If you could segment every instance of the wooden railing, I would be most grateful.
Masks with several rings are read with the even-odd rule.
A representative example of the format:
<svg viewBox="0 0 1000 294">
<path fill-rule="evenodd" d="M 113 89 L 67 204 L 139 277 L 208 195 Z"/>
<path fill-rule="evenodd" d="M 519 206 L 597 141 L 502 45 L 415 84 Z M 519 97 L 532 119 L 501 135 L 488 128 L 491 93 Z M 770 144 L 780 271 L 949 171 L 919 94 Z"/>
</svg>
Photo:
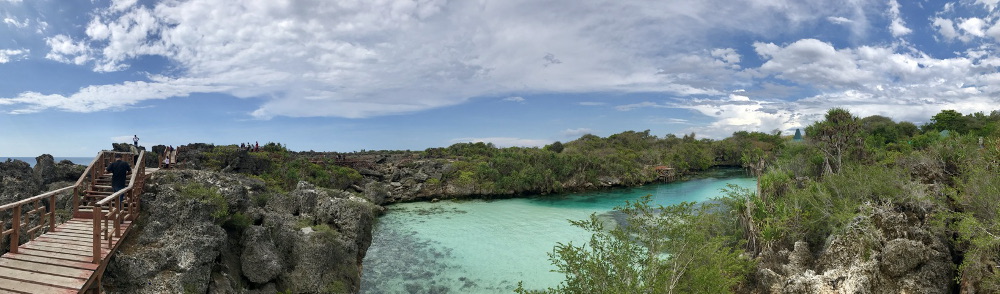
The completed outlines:
<svg viewBox="0 0 1000 294">
<path fill-rule="evenodd" d="M 29 235 L 29 240 L 33 240 L 42 233 L 42 229 L 48 224 L 48 231 L 55 231 L 56 226 L 55 222 L 56 196 L 60 193 L 71 190 L 75 186 L 69 186 L 15 202 L 0 206 L 0 212 L 11 212 L 10 229 L 6 229 L 6 223 L 0 220 L 0 229 L 3 237 L 10 236 L 9 252 L 14 253 L 18 253 L 18 249 L 20 245 L 21 230 L 30 224 L 33 216 L 36 216 L 36 226 L 28 228 L 25 232 Z M 48 200 L 48 212 L 42 202 L 43 198 Z M 29 206 L 25 211 L 25 206 Z"/>
<path fill-rule="evenodd" d="M 93 263 L 101 263 L 101 240 L 108 240 L 108 248 L 111 248 L 112 236 L 120 238 L 122 233 L 121 226 L 124 221 L 134 221 L 139 215 L 139 197 L 142 193 L 146 178 L 145 174 L 144 151 L 139 153 L 137 158 L 135 154 L 121 152 L 101 151 L 73 185 L 0 206 L 0 238 L 9 237 L 9 252 L 16 253 L 21 245 L 22 233 L 27 233 L 29 241 L 46 232 L 56 231 L 56 195 L 72 190 L 72 206 L 70 214 L 75 216 L 82 206 L 91 205 L 93 209 Z M 87 191 L 93 189 L 99 179 L 106 171 L 107 166 L 113 161 L 116 154 L 122 154 L 122 160 L 134 164 L 128 186 L 102 199 L 90 200 L 86 199 Z M 45 201 L 49 205 L 42 205 Z M 107 209 L 106 215 L 103 209 Z"/>
</svg>

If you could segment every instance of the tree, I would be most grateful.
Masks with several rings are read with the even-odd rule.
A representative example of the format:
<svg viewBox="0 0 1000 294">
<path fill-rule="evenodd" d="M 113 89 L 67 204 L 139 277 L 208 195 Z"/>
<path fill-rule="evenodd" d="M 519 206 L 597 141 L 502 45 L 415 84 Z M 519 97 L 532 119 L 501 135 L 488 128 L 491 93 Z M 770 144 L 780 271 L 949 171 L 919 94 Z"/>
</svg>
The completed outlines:
<svg viewBox="0 0 1000 294">
<path fill-rule="evenodd" d="M 803 140 L 803 135 L 802 137 L 801 131 L 800 129 L 796 129 L 792 140 L 799 141 Z"/>
<path fill-rule="evenodd" d="M 860 127 L 857 117 L 853 116 L 849 111 L 841 108 L 833 108 L 826 113 L 825 120 L 817 122 L 807 127 L 806 132 L 810 141 L 818 147 L 824 154 L 824 170 L 828 173 L 838 173 L 843 165 L 843 159 L 846 154 L 859 151 L 863 143 L 863 137 L 859 135 Z"/>
<path fill-rule="evenodd" d="M 521 293 L 728 293 L 750 270 L 751 261 L 740 254 L 740 250 L 729 245 L 734 243 L 731 236 L 727 236 L 716 227 L 722 224 L 729 224 L 718 217 L 722 214 L 714 213 L 718 204 L 698 204 L 687 202 L 666 207 L 650 207 L 651 197 L 647 195 L 639 201 L 627 202 L 625 206 L 615 208 L 626 215 L 625 224 L 607 231 L 604 222 L 594 214 L 589 220 L 571 221 L 575 225 L 594 233 L 589 242 L 583 246 L 559 243 L 550 254 L 550 259 L 567 278 L 557 288 L 540 291 L 526 291 L 521 283 L 514 292 Z"/>
<path fill-rule="evenodd" d="M 966 126 L 966 120 L 961 113 L 954 110 L 942 110 L 941 112 L 933 116 L 929 125 L 930 128 L 938 131 L 949 130 L 954 132 L 965 133 L 968 129 Z"/>
<path fill-rule="evenodd" d="M 557 153 L 561 153 L 564 149 L 564 147 L 562 143 L 558 141 L 544 147 L 545 150 L 548 150 Z"/>
</svg>

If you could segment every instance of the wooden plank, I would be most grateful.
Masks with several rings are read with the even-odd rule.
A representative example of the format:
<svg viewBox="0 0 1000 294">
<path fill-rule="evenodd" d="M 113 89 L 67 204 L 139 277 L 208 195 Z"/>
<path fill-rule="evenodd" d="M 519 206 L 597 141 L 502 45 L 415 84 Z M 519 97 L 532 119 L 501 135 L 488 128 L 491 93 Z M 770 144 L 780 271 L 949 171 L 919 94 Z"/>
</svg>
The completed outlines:
<svg viewBox="0 0 1000 294">
<path fill-rule="evenodd" d="M 62 252 L 80 255 L 85 255 L 92 256 L 92 248 L 88 247 L 85 249 L 76 248 L 72 247 L 66 249 L 67 245 L 63 245 L 52 243 L 41 243 L 37 244 L 33 244 L 29 246 L 25 246 L 25 248 L 34 249 L 57 252 Z M 102 256 L 105 256 L 107 250 L 103 248 L 105 246 L 102 246 Z"/>
<path fill-rule="evenodd" d="M 28 271 L 73 278 L 88 279 L 93 275 L 94 270 L 76 268 L 58 265 L 54 265 L 20 260 L 10 259 L 5 256 L 0 259 L 0 267 L 18 269 Z"/>
<path fill-rule="evenodd" d="M 64 239 L 62 240 L 85 240 L 93 235 L 85 234 L 74 234 L 70 232 L 63 233 L 61 232 L 59 233 L 50 233 L 44 234 L 38 237 L 39 238 Z"/>
<path fill-rule="evenodd" d="M 57 240 L 62 243 L 87 243 L 92 242 L 92 239 L 88 240 L 89 235 L 88 237 L 80 236 L 72 236 L 53 234 L 46 234 L 38 237 L 36 240 L 53 240 L 53 241 Z"/>
<path fill-rule="evenodd" d="M 56 252 L 33 249 L 21 248 L 25 250 L 20 250 L 20 254 L 36 256 L 40 256 L 61 259 L 70 261 L 85 262 L 92 262 L 92 256 L 88 255 L 78 255 L 70 253 Z"/>
<path fill-rule="evenodd" d="M 12 253 L 4 254 L 2 258 L 7 258 L 15 260 L 61 266 L 87 270 L 96 271 L 99 265 L 88 262 L 83 262 L 71 261 L 44 256 L 38 256 L 18 253 L 16 254 Z"/>
<path fill-rule="evenodd" d="M 85 238 L 89 238 L 92 236 L 92 232 L 85 232 L 69 230 L 59 230 L 59 231 L 47 233 L 46 235 L 54 235 L 72 237 Z"/>
<path fill-rule="evenodd" d="M 81 289 L 88 279 L 73 278 L 58 276 L 17 269 L 2 267 L 0 267 L 0 277 L 24 281 L 31 281 L 36 283 L 49 285 L 73 289 Z"/>
<path fill-rule="evenodd" d="M 78 293 L 79 289 L 73 289 L 62 287 L 41 284 L 28 281 L 23 281 L 0 277 L 0 291 L 5 293 L 9 292 L 14 293 Z"/>
<path fill-rule="evenodd" d="M 82 229 L 82 226 L 78 226 L 74 225 L 75 226 L 64 226 L 58 227 L 56 228 L 56 232 L 65 232 L 83 234 L 90 234 L 91 232 L 87 230 Z M 88 228 L 92 229 L 93 228 L 88 227 Z"/>
</svg>

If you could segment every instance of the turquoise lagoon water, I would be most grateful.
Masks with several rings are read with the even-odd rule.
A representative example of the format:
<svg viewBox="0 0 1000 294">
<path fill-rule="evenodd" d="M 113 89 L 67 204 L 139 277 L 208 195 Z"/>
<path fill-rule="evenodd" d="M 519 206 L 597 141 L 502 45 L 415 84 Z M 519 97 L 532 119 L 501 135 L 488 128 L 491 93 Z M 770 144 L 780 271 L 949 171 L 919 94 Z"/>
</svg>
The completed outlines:
<svg viewBox="0 0 1000 294">
<path fill-rule="evenodd" d="M 590 236 L 587 232 L 571 225 L 568 220 L 587 219 L 591 213 L 607 214 L 626 200 L 636 200 L 648 194 L 653 195 L 654 204 L 670 205 L 686 201 L 703 201 L 721 195 L 720 189 L 731 183 L 749 188 L 755 186 L 755 180 L 746 176 L 742 170 L 725 169 L 711 171 L 690 181 L 594 192 L 550 195 L 487 201 L 483 200 L 449 201 L 395 204 L 388 207 L 388 212 L 380 218 L 374 232 L 373 242 L 363 262 L 362 293 L 511 293 L 522 280 L 526 288 L 537 289 L 557 286 L 564 276 L 550 271 L 555 269 L 547 255 L 558 242 L 583 244 Z"/>
</svg>

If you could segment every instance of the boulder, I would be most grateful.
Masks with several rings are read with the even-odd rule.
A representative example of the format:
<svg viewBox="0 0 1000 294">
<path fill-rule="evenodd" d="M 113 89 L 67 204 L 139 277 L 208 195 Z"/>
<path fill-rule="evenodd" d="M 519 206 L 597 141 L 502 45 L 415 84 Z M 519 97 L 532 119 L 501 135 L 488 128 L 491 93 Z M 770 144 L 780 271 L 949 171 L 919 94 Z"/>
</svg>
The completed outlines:
<svg viewBox="0 0 1000 294">
<path fill-rule="evenodd" d="M 947 293 L 950 289 L 955 273 L 946 236 L 929 230 L 923 220 L 928 218 L 929 211 L 915 212 L 908 208 L 885 204 L 868 204 L 860 206 L 861 213 L 852 220 L 843 232 L 831 236 L 814 261 L 805 242 L 795 242 L 794 250 L 788 253 L 786 263 L 777 266 L 781 270 L 771 270 L 775 265 L 765 264 L 758 270 L 757 279 L 762 285 L 758 288 L 774 293 Z M 781 260 L 772 256 L 764 259 Z"/>
<path fill-rule="evenodd" d="M 244 232 L 244 237 L 242 243 L 244 249 L 242 253 L 241 263 L 243 275 L 253 283 L 263 284 L 271 281 L 283 272 L 283 266 L 279 255 L 273 241 L 266 232 L 265 228 L 258 226 L 253 226 Z"/>
</svg>

